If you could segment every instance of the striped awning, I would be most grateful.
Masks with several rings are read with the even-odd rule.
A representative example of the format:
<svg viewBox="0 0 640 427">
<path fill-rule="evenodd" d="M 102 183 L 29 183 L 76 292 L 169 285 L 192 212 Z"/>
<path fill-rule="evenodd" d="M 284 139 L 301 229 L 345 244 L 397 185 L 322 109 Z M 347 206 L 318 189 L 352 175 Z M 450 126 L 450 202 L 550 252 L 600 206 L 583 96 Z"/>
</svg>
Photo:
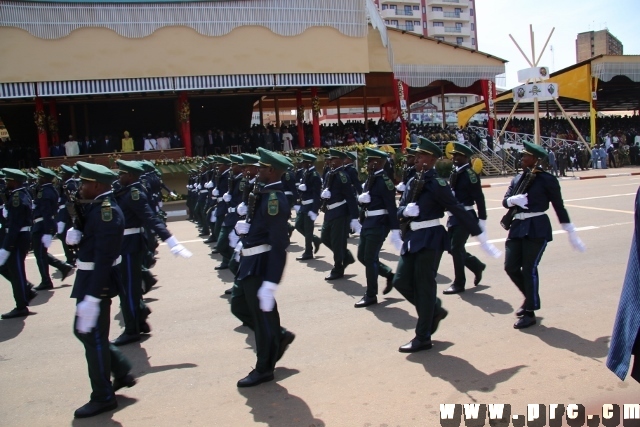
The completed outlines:
<svg viewBox="0 0 640 427">
<path fill-rule="evenodd" d="M 23 82 L 19 83 L 0 83 L 0 98 L 30 98 L 36 96 L 35 88 L 35 84 L 30 82 Z"/>
<path fill-rule="evenodd" d="M 50 82 L 41 82 L 37 83 L 38 96 L 90 95 L 126 93 L 147 92 L 170 91 L 174 91 L 173 79 L 166 77 L 160 77 L 156 78 L 115 79 L 103 80 L 66 81 Z"/>
<path fill-rule="evenodd" d="M 252 74 L 250 75 L 227 75 L 205 76 L 175 77 L 175 90 L 194 90 L 217 89 L 240 88 L 265 87 L 271 87 L 275 86 L 275 79 L 273 74 Z"/>
<path fill-rule="evenodd" d="M 280 74 L 276 75 L 276 85 L 283 87 L 327 86 L 361 86 L 365 85 L 365 75 L 362 73 L 323 73 L 319 74 Z"/>
<path fill-rule="evenodd" d="M 601 80 L 607 82 L 618 76 L 625 76 L 634 82 L 640 82 L 640 63 L 636 62 L 596 62 L 592 64 L 592 76 Z"/>
</svg>

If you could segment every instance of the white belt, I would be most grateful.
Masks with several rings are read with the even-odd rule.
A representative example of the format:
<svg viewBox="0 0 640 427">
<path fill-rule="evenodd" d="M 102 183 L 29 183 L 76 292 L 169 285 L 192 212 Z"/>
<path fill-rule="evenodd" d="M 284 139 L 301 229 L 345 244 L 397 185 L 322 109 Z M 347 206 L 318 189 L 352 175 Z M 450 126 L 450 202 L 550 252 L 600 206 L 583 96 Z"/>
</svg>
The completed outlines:
<svg viewBox="0 0 640 427">
<path fill-rule="evenodd" d="M 78 270 L 85 270 L 89 271 L 95 269 L 95 263 L 93 262 L 86 262 L 78 260 L 76 262 L 76 266 Z M 120 264 L 122 260 L 122 256 L 120 256 L 113 262 L 112 266 L 116 266 Z"/>
<path fill-rule="evenodd" d="M 223 197 L 217 197 L 217 201 L 219 202 L 223 201 Z"/>
<path fill-rule="evenodd" d="M 20 230 L 20 232 L 27 232 L 31 230 L 31 227 L 29 226 L 24 226 L 26 227 L 22 227 Z"/>
<path fill-rule="evenodd" d="M 63 209 L 67 206 L 63 204 L 61 205 L 59 205 L 59 209 Z"/>
<path fill-rule="evenodd" d="M 470 211 L 474 210 L 474 206 L 472 205 L 470 206 L 464 206 L 464 208 L 466 211 Z M 446 214 L 450 216 L 454 216 L 453 215 L 450 211 L 446 211 Z"/>
<path fill-rule="evenodd" d="M 411 222 L 410 225 L 411 230 L 416 230 L 420 229 L 427 228 L 435 227 L 440 225 L 440 219 L 431 219 L 433 220 L 429 220 L 417 222 Z"/>
<path fill-rule="evenodd" d="M 331 210 L 340 206 L 344 204 L 346 204 L 346 200 L 341 200 L 343 201 L 338 202 L 328 205 L 327 206 L 328 209 Z"/>
<path fill-rule="evenodd" d="M 228 211 L 226 212 L 230 213 L 234 213 L 236 212 L 236 208 L 228 208 Z"/>
<path fill-rule="evenodd" d="M 365 217 L 381 216 L 382 215 L 388 214 L 388 210 L 384 209 L 379 209 L 377 210 L 365 211 Z"/>
<path fill-rule="evenodd" d="M 129 235 L 141 233 L 143 230 L 143 228 L 142 227 L 139 227 L 135 228 L 128 228 L 124 230 L 124 234 L 122 235 Z"/>
<path fill-rule="evenodd" d="M 284 194 L 287 195 L 293 195 L 293 192 L 289 191 L 285 191 Z"/>
<path fill-rule="evenodd" d="M 307 205 L 312 204 L 314 200 L 312 199 L 308 199 L 310 200 L 305 200 L 301 201 L 302 206 L 303 205 Z"/>
<path fill-rule="evenodd" d="M 39 218 L 37 218 L 33 220 L 33 222 L 34 224 L 39 222 L 43 221 L 43 218 L 41 217 Z"/>
<path fill-rule="evenodd" d="M 521 220 L 522 220 L 543 215 L 547 215 L 546 214 L 545 212 L 525 212 L 521 213 L 517 213 L 514 217 L 514 219 Z"/>
<path fill-rule="evenodd" d="M 240 253 L 244 256 L 250 256 L 259 254 L 270 251 L 272 249 L 271 245 L 266 244 L 262 244 L 254 247 L 248 248 L 243 248 Z"/>
<path fill-rule="evenodd" d="M 200 193 L 208 193 L 209 190 L 207 189 L 203 189 L 205 190 L 200 190 Z"/>
</svg>

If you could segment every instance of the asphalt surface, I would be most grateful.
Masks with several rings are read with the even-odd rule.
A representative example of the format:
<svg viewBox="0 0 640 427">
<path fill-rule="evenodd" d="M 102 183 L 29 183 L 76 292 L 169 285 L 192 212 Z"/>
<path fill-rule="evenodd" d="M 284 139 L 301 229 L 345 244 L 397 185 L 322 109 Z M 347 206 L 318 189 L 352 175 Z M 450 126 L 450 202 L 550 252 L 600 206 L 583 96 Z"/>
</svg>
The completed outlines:
<svg viewBox="0 0 640 427">
<path fill-rule="evenodd" d="M 602 179 L 561 181 L 563 195 L 572 220 L 589 250 L 583 254 L 573 251 L 553 212 L 549 211 L 555 234 L 540 263 L 542 309 L 537 313 L 539 324 L 524 331 L 513 330 L 514 312 L 524 299 L 502 270 L 503 259 L 489 259 L 471 238 L 468 250 L 488 264 L 481 286 L 472 287 L 472 274 L 467 275 L 467 293 L 442 297 L 450 316 L 441 323 L 431 350 L 409 355 L 398 353 L 398 347 L 413 338 L 416 319 L 414 308 L 395 291 L 379 298 L 380 304 L 362 310 L 352 307 L 364 293 L 364 267 L 358 263 L 348 267 L 346 278 L 329 283 L 322 279 L 331 268 L 332 254 L 323 246 L 315 260 L 302 263 L 295 260 L 302 250 L 302 235 L 293 233 L 285 274 L 276 296 L 283 325 L 296 334 L 296 339 L 277 366 L 274 381 L 249 389 L 236 389 L 236 381 L 246 375 L 255 363 L 252 334 L 231 314 L 223 291 L 231 285 L 231 273 L 213 271 L 219 260 L 199 238 L 192 222 L 170 222 L 170 229 L 195 255 L 189 260 L 173 258 L 165 245 L 160 246 L 158 264 L 153 270 L 160 282 L 145 298 L 153 311 L 149 320 L 154 330 L 143 342 L 122 347 L 132 361 L 138 385 L 118 392 L 119 409 L 87 420 L 73 420 L 73 411 L 88 401 L 90 390 L 82 346 L 73 335 L 74 301 L 69 298 L 74 275 L 62 282 L 54 272 L 55 291 L 41 292 L 32 304 L 33 315 L 26 318 L 0 321 L 0 425 L 7 426 L 178 426 L 185 425 L 208 426 L 438 426 L 440 403 L 511 403 L 513 414 L 525 414 L 527 403 L 579 403 L 598 414 L 601 403 L 639 403 L 640 385 L 630 378 L 623 383 L 604 366 L 628 256 L 633 229 L 633 204 L 640 177 L 624 176 Z M 484 189 L 489 211 L 489 237 L 503 250 L 506 232 L 497 224 L 504 212 L 501 202 L 506 186 Z M 451 258 L 445 253 L 440 269 L 438 293 L 446 288 L 454 275 Z M 5 281 L 0 288 L 0 311 L 5 312 L 14 307 L 10 286 Z M 111 339 L 122 331 L 117 299 L 113 299 Z M 395 268 L 398 256 L 387 242 L 381 258 Z M 40 281 L 33 256 L 27 259 L 27 275 L 33 283 Z M 356 254 L 358 238 L 351 238 L 348 246 Z M 62 254 L 59 241 L 54 242 L 51 253 Z"/>
</svg>

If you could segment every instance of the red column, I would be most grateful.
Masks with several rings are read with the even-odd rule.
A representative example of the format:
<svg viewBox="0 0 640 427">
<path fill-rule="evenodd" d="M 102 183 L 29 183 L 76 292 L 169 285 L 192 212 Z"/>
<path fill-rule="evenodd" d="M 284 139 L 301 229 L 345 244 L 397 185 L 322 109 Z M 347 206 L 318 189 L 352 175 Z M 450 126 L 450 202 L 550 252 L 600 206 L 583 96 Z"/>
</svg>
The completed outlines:
<svg viewBox="0 0 640 427">
<path fill-rule="evenodd" d="M 179 119 L 181 126 L 182 140 L 184 145 L 185 151 L 185 155 L 190 158 L 192 155 L 191 132 L 190 127 L 190 110 L 187 93 L 185 92 L 180 92 L 179 97 L 178 107 L 179 111 Z"/>
<path fill-rule="evenodd" d="M 59 128 L 58 123 L 58 117 L 55 98 L 50 98 L 49 103 L 49 116 L 48 120 L 49 130 L 51 137 L 52 143 L 55 144 L 59 141 L 59 136 L 58 132 Z"/>
<path fill-rule="evenodd" d="M 318 91 L 316 86 L 311 88 L 312 104 L 313 129 L 313 144 L 314 148 L 320 148 L 321 144 L 320 132 L 319 125 L 319 100 L 317 96 Z"/>
<path fill-rule="evenodd" d="M 36 96 L 35 101 L 35 112 L 34 117 L 37 128 L 38 134 L 39 149 L 40 157 L 49 157 L 50 155 L 47 138 L 46 126 L 47 126 L 43 103 L 42 98 Z"/>
<path fill-rule="evenodd" d="M 299 148 L 305 148 L 305 139 L 303 121 L 304 117 L 300 113 L 304 111 L 303 109 L 302 100 L 301 90 L 297 90 L 296 95 L 296 105 L 298 134 L 298 138 L 299 142 L 298 141 Z"/>
</svg>

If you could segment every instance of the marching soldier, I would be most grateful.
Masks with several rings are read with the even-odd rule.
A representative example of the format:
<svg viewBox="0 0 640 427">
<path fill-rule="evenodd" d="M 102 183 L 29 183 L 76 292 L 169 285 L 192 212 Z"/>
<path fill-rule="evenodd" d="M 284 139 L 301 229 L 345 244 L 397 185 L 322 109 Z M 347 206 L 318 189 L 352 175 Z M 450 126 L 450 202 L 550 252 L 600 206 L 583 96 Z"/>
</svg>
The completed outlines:
<svg viewBox="0 0 640 427">
<path fill-rule="evenodd" d="M 6 319 L 29 316 L 30 312 L 27 307 L 30 301 L 38 294 L 27 280 L 25 272 L 25 260 L 30 244 L 30 233 L 32 221 L 32 199 L 24 185 L 28 178 L 26 174 L 16 169 L 6 168 L 2 170 L 6 183 L 7 197 L 2 214 L 6 220 L 0 252 L 0 267 L 4 268 L 11 283 L 16 307 L 9 312 L 1 315 L 1 319 Z"/>
<path fill-rule="evenodd" d="M 310 153 L 302 153 L 302 165 L 304 169 L 303 176 L 298 187 L 301 202 L 295 224 L 295 229 L 305 237 L 305 249 L 302 255 L 295 259 L 300 261 L 312 259 L 319 249 L 321 241 L 318 237 L 314 235 L 314 223 L 317 218 L 321 203 L 320 196 L 322 188 L 322 182 L 319 174 L 315 169 L 316 156 Z M 312 243 L 314 247 L 312 250 Z"/>
<path fill-rule="evenodd" d="M 397 210 L 393 183 L 384 171 L 384 164 L 387 160 L 384 152 L 375 149 L 367 148 L 367 167 L 369 171 L 369 176 L 365 184 L 366 190 L 359 196 L 358 200 L 363 206 L 362 227 L 358 249 L 358 259 L 365 267 L 367 286 L 366 292 L 362 299 L 355 304 L 355 308 L 363 308 L 377 303 L 378 285 L 378 276 L 385 277 L 387 282 L 383 294 L 391 292 L 394 274 L 390 267 L 379 261 L 379 253 L 390 230 L 394 240 L 399 241 L 399 221 L 397 217 Z"/>
<path fill-rule="evenodd" d="M 284 193 L 287 198 L 287 201 L 290 207 L 294 207 L 297 199 L 298 199 L 296 186 L 298 181 L 296 181 L 294 174 L 294 168 L 292 167 L 283 173 L 282 180 L 283 185 L 284 189 Z M 288 224 L 289 236 L 290 237 L 295 229 L 294 225 L 289 222 Z"/>
<path fill-rule="evenodd" d="M 354 163 L 356 159 L 356 154 L 350 152 L 346 152 L 346 157 L 344 160 L 344 171 L 348 176 L 355 193 L 356 197 L 362 193 L 362 184 L 359 178 L 359 174 L 356 168 Z"/>
<path fill-rule="evenodd" d="M 448 312 L 442 308 L 440 299 L 436 295 L 437 291 L 436 276 L 442 253 L 449 248 L 450 243 L 445 228 L 439 223 L 445 211 L 450 211 L 471 234 L 478 237 L 482 248 L 496 258 L 500 253 L 494 246 L 488 243 L 476 220 L 455 198 L 446 180 L 438 178 L 434 166 L 443 153 L 438 146 L 425 138 L 420 138 L 420 142 L 416 150 L 416 168 L 418 172 L 403 195 L 398 210 L 398 218 L 404 223 L 405 230 L 401 241 L 392 234 L 391 241 L 400 251 L 401 255 L 392 285 L 411 303 L 416 307 L 418 318 L 415 337 L 408 343 L 400 347 L 398 351 L 408 353 L 432 348 L 431 336 L 436 330 L 440 321 L 446 317 Z"/>
<path fill-rule="evenodd" d="M 548 157 L 545 149 L 535 144 L 525 142 L 521 163 L 524 172 L 516 176 L 512 181 L 503 199 L 503 206 L 508 209 L 514 208 L 513 222 L 510 227 L 506 244 L 505 271 L 525 297 L 524 303 L 515 313 L 519 318 L 513 327 L 517 329 L 527 328 L 537 323 L 534 311 L 540 309 L 538 264 L 547 245 L 552 239 L 552 228 L 548 217 L 545 212 L 552 204 L 563 229 L 568 232 L 569 241 L 576 250 L 584 251 L 585 247 L 576 232 L 563 203 L 559 181 L 555 176 L 544 171 L 537 163 Z M 523 180 L 529 181 L 526 187 Z"/>
<path fill-rule="evenodd" d="M 66 259 L 66 263 L 72 266 L 75 266 L 75 254 L 68 246 L 65 240 L 66 232 L 72 225 L 72 220 L 68 212 L 66 205 L 71 202 L 69 196 L 75 197 L 78 189 L 78 185 L 76 181 L 73 177 L 77 172 L 75 168 L 63 164 L 61 167 L 61 178 L 62 183 L 61 187 L 59 207 L 57 217 L 57 233 L 60 237 Z"/>
<path fill-rule="evenodd" d="M 197 173 L 196 169 L 190 169 L 188 183 L 186 187 L 187 189 L 187 199 L 186 203 L 188 210 L 188 221 L 195 221 L 195 204 L 197 200 L 197 190 L 195 189 Z"/>
<path fill-rule="evenodd" d="M 48 290 L 53 289 L 53 285 L 49 272 L 49 266 L 51 265 L 60 271 L 63 280 L 70 274 L 73 268 L 71 265 L 64 263 L 48 253 L 48 249 L 51 245 L 54 233 L 56 234 L 57 227 L 54 218 L 58 209 L 58 202 L 59 196 L 52 183 L 54 178 L 58 178 L 56 174 L 49 169 L 39 166 L 38 169 L 38 186 L 36 192 L 36 196 L 33 202 L 34 206 L 33 213 L 33 222 L 31 238 L 31 242 L 39 272 L 41 277 L 41 283 L 34 289 L 39 290 Z"/>
<path fill-rule="evenodd" d="M 228 192 L 231 161 L 228 157 L 216 156 L 217 169 L 216 173 L 215 184 L 212 191 L 212 198 L 217 202 L 210 215 L 210 219 L 212 222 L 214 227 L 212 231 L 214 239 L 217 243 L 227 210 L 226 203 L 223 198 L 224 194 Z M 211 253 L 218 253 L 218 249 L 214 248 Z"/>
<path fill-rule="evenodd" d="M 201 229 L 199 236 L 209 236 L 208 219 L 204 217 L 205 204 L 207 203 L 207 197 L 209 190 L 205 186 L 207 182 L 207 170 L 209 163 L 204 159 L 201 165 L 195 188 L 198 194 L 195 206 L 195 217 L 198 224 Z"/>
<path fill-rule="evenodd" d="M 205 241 L 203 242 L 208 244 L 213 243 L 217 243 L 218 236 L 216 233 L 215 214 L 212 214 L 218 203 L 218 197 L 212 195 L 219 181 L 217 169 L 218 163 L 217 156 L 211 156 L 207 158 L 209 162 L 209 169 L 206 174 L 206 182 L 204 186 L 207 190 L 206 201 L 203 210 L 203 218 L 207 225 L 207 233 L 211 233 Z M 217 253 L 217 249 L 216 251 L 212 253 Z"/>
<path fill-rule="evenodd" d="M 125 225 L 124 215 L 116 203 L 111 190 L 111 182 L 118 176 L 106 167 L 77 161 L 81 176 L 80 196 L 86 203 L 82 213 L 84 220 L 83 230 L 69 229 L 66 236 L 67 245 L 79 245 L 77 265 L 78 269 L 71 295 L 77 301 L 74 328 L 75 335 L 84 345 L 92 391 L 90 401 L 75 411 L 74 416 L 78 418 L 86 418 L 117 408 L 116 391 L 124 387 L 132 387 L 137 382 L 130 373 L 131 363 L 108 340 L 110 325 L 110 312 L 111 300 L 118 292 L 121 277 L 118 265 L 122 259 L 120 253 Z M 112 383 L 111 374 L 114 378 Z"/>
<path fill-rule="evenodd" d="M 146 250 L 146 245 L 144 237 L 144 229 L 148 228 L 156 233 L 162 240 L 167 242 L 172 254 L 186 258 L 192 255 L 168 230 L 164 224 L 153 212 L 147 200 L 147 194 L 138 179 L 145 171 L 137 161 L 116 160 L 119 170 L 119 181 L 123 188 L 117 196 L 118 204 L 124 215 L 125 223 L 124 236 L 121 249 L 122 261 L 120 268 L 122 273 L 123 285 L 119 293 L 125 329 L 121 335 L 112 344 L 119 346 L 140 340 L 140 333 L 150 333 L 150 328 L 146 320 L 150 312 L 142 300 L 142 278 L 141 274 L 143 255 Z"/>
<path fill-rule="evenodd" d="M 215 267 L 215 270 L 223 270 L 229 268 L 229 262 L 235 248 L 230 246 L 229 235 L 238 220 L 238 214 L 236 211 L 237 206 L 242 203 L 243 189 L 243 176 L 242 169 L 243 159 L 241 156 L 232 154 L 230 157 L 231 165 L 228 173 L 224 174 L 223 177 L 228 177 L 227 182 L 227 190 L 222 196 L 223 204 L 218 205 L 218 211 L 225 209 L 224 216 L 220 216 L 221 225 L 216 247 L 222 258 L 221 264 Z"/>
<path fill-rule="evenodd" d="M 457 200 L 470 213 L 479 220 L 479 225 L 483 232 L 486 232 L 486 221 L 487 217 L 485 201 L 479 177 L 471 168 L 469 161 L 473 153 L 468 147 L 460 143 L 454 142 L 452 152 L 455 169 L 451 172 L 450 185 Z M 453 260 L 455 276 L 454 280 L 450 287 L 443 291 L 444 294 L 453 294 L 464 292 L 466 282 L 465 267 L 470 269 L 475 274 L 474 285 L 478 285 L 482 278 L 482 274 L 486 267 L 478 258 L 466 252 L 465 246 L 470 234 L 468 230 L 459 223 L 456 217 L 450 215 L 447 222 L 448 235 L 450 240 L 450 253 Z M 473 205 L 477 205 L 478 211 L 477 216 Z"/>
<path fill-rule="evenodd" d="M 321 242 L 333 252 L 334 266 L 329 275 L 324 280 L 335 280 L 343 277 L 345 268 L 356 261 L 347 247 L 347 239 L 350 228 L 360 232 L 360 225 L 358 221 L 358 209 L 355 195 L 353 191 L 350 179 L 344 171 L 343 161 L 346 156 L 344 152 L 330 148 L 328 163 L 330 168 L 327 174 L 324 188 L 321 193 L 322 207 L 325 211 L 324 220 L 321 233 Z"/>
<path fill-rule="evenodd" d="M 247 219 L 236 222 L 235 231 L 241 238 L 242 246 L 239 269 L 232 292 L 230 312 L 255 332 L 257 360 L 255 367 L 246 377 L 238 381 L 237 387 L 251 387 L 274 379 L 274 367 L 296 335 L 281 327 L 278 309 L 274 296 L 283 273 L 286 261 L 286 249 L 289 244 L 287 229 L 287 223 L 290 216 L 290 209 L 283 193 L 281 178 L 283 174 L 291 164 L 286 157 L 258 147 L 260 159 L 259 181 L 264 184 L 256 202 L 254 212 L 249 212 Z"/>
</svg>

